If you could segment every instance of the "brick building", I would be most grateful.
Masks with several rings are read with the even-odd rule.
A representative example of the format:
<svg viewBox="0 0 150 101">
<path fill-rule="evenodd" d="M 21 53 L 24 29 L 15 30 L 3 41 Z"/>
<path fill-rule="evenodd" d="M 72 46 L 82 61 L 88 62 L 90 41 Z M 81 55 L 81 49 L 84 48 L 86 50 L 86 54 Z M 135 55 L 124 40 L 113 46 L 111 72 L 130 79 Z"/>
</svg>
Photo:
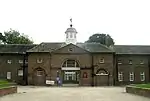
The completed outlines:
<svg viewBox="0 0 150 101">
<path fill-rule="evenodd" d="M 55 85 L 57 84 L 57 80 L 61 81 L 63 85 L 68 84 L 75 84 L 81 86 L 90 86 L 121 85 L 135 83 L 146 83 L 150 81 L 150 46 L 128 45 L 115 45 L 111 47 L 107 47 L 101 44 L 97 43 L 78 43 L 76 37 L 77 32 L 75 28 L 73 28 L 71 23 L 70 27 L 66 31 L 66 42 L 58 43 L 48 43 L 44 42 L 38 45 L 0 45 L 0 78 L 13 80 L 20 84 L 37 85 L 46 85 L 47 80 L 55 81 Z"/>
</svg>

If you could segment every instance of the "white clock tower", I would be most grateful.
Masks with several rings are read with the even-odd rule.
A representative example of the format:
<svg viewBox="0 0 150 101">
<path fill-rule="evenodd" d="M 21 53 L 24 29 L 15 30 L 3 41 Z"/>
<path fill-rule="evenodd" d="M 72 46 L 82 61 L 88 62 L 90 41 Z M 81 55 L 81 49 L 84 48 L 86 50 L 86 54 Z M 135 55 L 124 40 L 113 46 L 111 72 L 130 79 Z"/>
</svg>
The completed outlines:
<svg viewBox="0 0 150 101">
<path fill-rule="evenodd" d="M 70 28 L 67 29 L 65 33 L 66 33 L 66 44 L 71 44 L 69 43 L 76 44 L 77 42 L 76 36 L 77 32 L 76 29 L 71 26 L 73 26 L 72 23 L 72 19 L 69 20 L 71 21 Z"/>
</svg>

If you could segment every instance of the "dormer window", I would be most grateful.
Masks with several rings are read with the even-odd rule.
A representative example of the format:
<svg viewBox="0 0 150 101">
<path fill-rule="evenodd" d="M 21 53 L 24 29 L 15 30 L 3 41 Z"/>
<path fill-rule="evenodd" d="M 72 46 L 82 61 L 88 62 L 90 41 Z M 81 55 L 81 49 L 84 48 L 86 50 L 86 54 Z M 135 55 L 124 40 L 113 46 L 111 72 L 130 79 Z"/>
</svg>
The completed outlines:
<svg viewBox="0 0 150 101">
<path fill-rule="evenodd" d="M 42 63 L 42 59 L 40 57 L 38 60 L 37 58 L 37 63 Z"/>
<path fill-rule="evenodd" d="M 121 60 L 118 60 L 118 64 L 122 64 Z"/>
<path fill-rule="evenodd" d="M 104 63 L 104 58 L 102 58 L 98 61 L 101 63 Z"/>
<path fill-rule="evenodd" d="M 142 60 L 140 60 L 140 64 L 144 64 L 144 61 Z"/>
<path fill-rule="evenodd" d="M 129 60 L 129 64 L 132 64 L 132 60 Z"/>
</svg>

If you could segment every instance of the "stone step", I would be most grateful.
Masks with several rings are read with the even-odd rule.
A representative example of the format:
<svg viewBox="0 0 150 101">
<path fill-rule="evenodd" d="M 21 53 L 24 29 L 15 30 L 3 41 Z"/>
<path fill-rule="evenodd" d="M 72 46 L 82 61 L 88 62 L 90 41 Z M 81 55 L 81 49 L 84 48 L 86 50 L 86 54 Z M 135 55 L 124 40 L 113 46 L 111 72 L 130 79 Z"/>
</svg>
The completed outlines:
<svg viewBox="0 0 150 101">
<path fill-rule="evenodd" d="M 62 84 L 63 87 L 78 87 L 80 85 L 78 84 Z"/>
</svg>

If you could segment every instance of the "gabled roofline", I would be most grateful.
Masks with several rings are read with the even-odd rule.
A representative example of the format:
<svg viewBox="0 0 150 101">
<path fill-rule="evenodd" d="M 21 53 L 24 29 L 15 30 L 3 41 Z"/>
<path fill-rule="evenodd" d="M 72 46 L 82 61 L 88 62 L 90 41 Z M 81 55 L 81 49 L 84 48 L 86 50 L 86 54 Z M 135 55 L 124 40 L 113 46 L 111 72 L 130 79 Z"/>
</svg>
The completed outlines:
<svg viewBox="0 0 150 101">
<path fill-rule="evenodd" d="M 56 51 L 66 47 L 70 45 L 72 45 L 81 49 L 87 52 L 88 53 L 92 53 L 90 52 L 89 51 L 82 48 L 78 46 L 71 43 L 69 44 L 68 44 L 55 50 L 51 51 L 51 53 L 54 53 Z"/>
</svg>

